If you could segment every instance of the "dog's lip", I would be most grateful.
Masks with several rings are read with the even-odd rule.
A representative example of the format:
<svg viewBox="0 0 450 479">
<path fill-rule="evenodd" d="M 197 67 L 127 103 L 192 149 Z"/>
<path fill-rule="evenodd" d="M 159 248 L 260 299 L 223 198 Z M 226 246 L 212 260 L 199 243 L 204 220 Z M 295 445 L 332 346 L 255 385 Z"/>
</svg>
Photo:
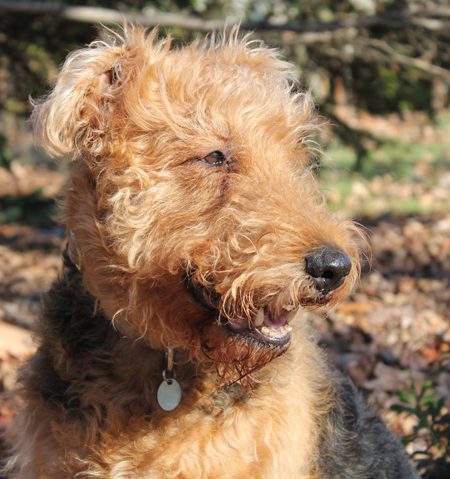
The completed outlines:
<svg viewBox="0 0 450 479">
<path fill-rule="evenodd" d="M 286 346 L 290 343 L 292 327 L 289 325 L 289 321 L 297 314 L 297 310 L 289 311 L 284 309 L 279 313 L 275 315 L 266 307 L 260 309 L 249 326 L 248 320 L 234 320 L 225 322 L 225 327 L 230 331 L 238 335 L 251 338 L 266 346 L 271 346 L 282 347 Z"/>
<path fill-rule="evenodd" d="M 187 289 L 191 296 L 195 301 L 197 303 L 205 309 L 213 312 L 217 311 L 217 304 L 219 303 L 220 299 L 219 295 L 213 290 L 211 290 L 200 284 L 193 281 L 193 272 L 196 269 L 191 269 L 191 271 L 186 272 L 183 281 Z"/>
<path fill-rule="evenodd" d="M 254 339 L 261 345 L 279 347 L 287 347 L 291 339 L 291 328 L 288 323 L 297 312 L 292 306 L 285 306 L 279 313 L 273 314 L 268 307 L 261 307 L 251 320 L 244 318 L 234 318 L 225 321 L 219 318 L 219 325 L 230 333 L 241 337 L 245 339 Z M 193 282 L 191 274 L 186 274 L 185 279 L 185 283 L 189 292 L 195 301 L 204 308 L 218 315 L 218 309 L 216 305 L 220 300 L 218 294 L 210 291 L 204 287 Z"/>
</svg>

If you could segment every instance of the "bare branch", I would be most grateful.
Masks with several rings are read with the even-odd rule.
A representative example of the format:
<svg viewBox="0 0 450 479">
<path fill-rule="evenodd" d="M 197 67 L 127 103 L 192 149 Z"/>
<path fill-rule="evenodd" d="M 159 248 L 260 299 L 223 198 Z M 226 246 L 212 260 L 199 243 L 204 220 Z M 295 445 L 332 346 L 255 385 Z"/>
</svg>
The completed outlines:
<svg viewBox="0 0 450 479">
<path fill-rule="evenodd" d="M 61 18 L 80 22 L 110 24 L 121 24 L 126 21 L 132 23 L 137 23 L 146 26 L 176 26 L 194 30 L 209 31 L 223 28 L 225 22 L 221 21 L 209 21 L 194 17 L 168 13 L 136 13 L 130 12 L 126 13 L 111 9 L 99 7 L 79 6 L 71 6 L 60 3 L 40 2 L 28 1 L 0 0 L 0 9 L 28 14 L 45 14 L 57 16 Z"/>
<path fill-rule="evenodd" d="M 368 46 L 384 52 L 388 55 L 389 60 L 394 61 L 397 63 L 416 68 L 430 75 L 439 77 L 450 83 L 450 71 L 446 69 L 433 64 L 423 59 L 410 57 L 399 53 L 384 41 L 372 38 L 364 41 Z"/>
<path fill-rule="evenodd" d="M 48 14 L 75 21 L 92 23 L 117 24 L 126 21 L 141 24 L 147 26 L 158 26 L 166 27 L 173 26 L 202 31 L 220 30 L 234 23 L 221 20 L 206 20 L 193 16 L 171 13 L 161 13 L 146 9 L 141 13 L 123 12 L 107 8 L 83 6 L 72 6 L 61 3 L 44 1 L 38 2 L 27 0 L 0 0 L 0 10 L 12 11 L 27 14 Z M 358 29 L 376 26 L 394 27 L 405 26 L 416 26 L 433 31 L 445 31 L 450 29 L 450 9 L 440 8 L 436 12 L 432 9 L 426 10 L 405 10 L 379 15 L 370 16 L 362 15 L 350 15 L 345 18 L 332 22 L 294 23 L 275 24 L 267 21 L 241 23 L 241 28 L 247 30 L 265 30 L 288 31 L 302 33 L 326 32 L 349 29 Z M 445 19 L 428 18 L 432 16 L 439 16 Z"/>
<path fill-rule="evenodd" d="M 380 51 L 388 55 L 386 59 L 407 66 L 416 68 L 433 76 L 438 76 L 446 81 L 450 81 L 450 71 L 429 62 L 422 58 L 413 58 L 398 52 L 382 40 L 372 38 L 365 40 L 357 34 L 361 29 L 376 26 L 393 27 L 418 27 L 430 31 L 450 31 L 450 9 L 440 8 L 438 9 L 415 9 L 393 12 L 383 15 L 368 16 L 360 15 L 350 15 L 342 19 L 331 22 L 273 24 L 267 21 L 241 23 L 242 30 L 277 31 L 284 33 L 283 44 L 298 42 L 303 44 L 326 43 L 333 44 L 336 40 L 351 41 L 362 44 L 374 51 Z M 205 20 L 201 18 L 172 13 L 156 12 L 149 8 L 138 13 L 130 12 L 126 13 L 107 8 L 84 6 L 71 6 L 61 3 L 45 1 L 39 2 L 27 0 L 0 0 L 0 10 L 14 11 L 29 14 L 47 14 L 74 21 L 107 24 L 121 24 L 125 22 L 137 23 L 147 26 L 178 27 L 186 29 L 202 31 L 222 30 L 227 26 L 232 26 L 233 22 L 228 22 L 221 20 Z M 289 34 L 294 36 L 289 40 Z"/>
</svg>

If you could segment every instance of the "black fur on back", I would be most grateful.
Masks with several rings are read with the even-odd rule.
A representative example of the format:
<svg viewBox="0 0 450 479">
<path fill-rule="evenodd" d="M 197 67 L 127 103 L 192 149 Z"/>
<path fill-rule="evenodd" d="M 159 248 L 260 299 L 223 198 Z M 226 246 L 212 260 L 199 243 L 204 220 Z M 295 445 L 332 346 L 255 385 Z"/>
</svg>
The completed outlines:
<svg viewBox="0 0 450 479">
<path fill-rule="evenodd" d="M 327 428 L 323 431 L 320 449 L 320 469 L 326 471 L 323 479 L 419 479 L 418 474 L 413 470 L 407 455 L 400 442 L 384 424 L 374 410 L 366 404 L 350 379 L 337 371 L 334 376 L 336 392 L 336 405 L 329 414 Z"/>
</svg>

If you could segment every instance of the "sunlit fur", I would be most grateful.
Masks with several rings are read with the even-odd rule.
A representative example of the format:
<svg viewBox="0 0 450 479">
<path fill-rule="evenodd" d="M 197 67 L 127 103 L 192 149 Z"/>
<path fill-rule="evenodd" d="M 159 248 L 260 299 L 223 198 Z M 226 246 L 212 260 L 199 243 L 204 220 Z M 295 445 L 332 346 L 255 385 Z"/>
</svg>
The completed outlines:
<svg viewBox="0 0 450 479">
<path fill-rule="evenodd" d="M 63 220 L 72 236 L 87 289 L 99 300 L 102 308 L 110 318 L 125 318 L 144 336 L 151 327 L 150 343 L 154 347 L 166 346 L 199 349 L 199 337 L 192 323 L 197 323 L 201 316 L 194 305 L 187 305 L 180 277 L 190 264 L 194 264 L 198 282 L 213 280 L 227 305 L 226 311 L 232 318 L 237 305 L 246 312 L 255 312 L 261 304 L 271 304 L 275 309 L 284 304 L 298 304 L 303 296 L 313 294 L 303 271 L 303 257 L 313 249 L 331 243 L 346 251 L 354 260 L 354 268 L 344 287 L 332 295 L 335 302 L 351 288 L 357 275 L 356 249 L 351 239 L 352 224 L 336 221 L 322 204 L 307 164 L 309 155 L 307 139 L 316 126 L 311 99 L 307 93 L 293 93 L 292 65 L 280 60 L 275 52 L 232 36 L 215 44 L 197 43 L 182 49 L 170 50 L 170 39 L 155 41 L 155 32 L 146 38 L 144 31 L 133 29 L 117 47 L 99 43 L 71 55 L 63 68 L 54 91 L 35 109 L 34 120 L 39 141 L 54 155 L 71 154 L 78 160 L 73 169 Z M 231 159 L 230 171 L 213 170 L 194 160 L 215 150 L 227 151 Z"/>
<path fill-rule="evenodd" d="M 219 38 L 199 41 L 181 48 L 171 47 L 171 40 L 132 27 L 68 56 L 52 92 L 34 107 L 33 122 L 38 142 L 53 156 L 68 156 L 74 160 L 61 219 L 68 232 L 68 254 L 77 271 L 68 267 L 46 302 L 38 335 L 40 350 L 24 374 L 24 411 L 17 420 L 14 453 L 9 465 L 13 479 L 78 477 L 83 478 L 249 478 L 284 479 L 318 477 L 318 440 L 324 419 L 334 400 L 326 366 L 301 315 L 302 307 L 329 308 L 349 293 L 359 274 L 358 230 L 352 223 L 340 220 L 325 208 L 309 166 L 318 124 L 310 96 L 297 87 L 293 65 L 282 60 L 277 52 L 234 32 Z M 193 281 L 220 294 L 220 321 L 245 318 L 250 325 L 258 309 L 265 306 L 276 315 L 285 305 L 299 309 L 289 350 L 270 348 L 237 338 L 218 325 L 218 317 L 197 303 L 188 292 L 183 278 L 191 271 Z M 55 325 L 57 306 L 72 288 L 78 290 L 76 303 L 91 304 L 82 320 L 99 321 L 99 316 L 108 318 L 113 339 L 102 350 L 85 352 L 85 358 L 73 357 Z M 325 305 L 304 269 L 305 256 L 326 244 L 344 251 L 352 259 L 352 270 L 343 284 L 327 298 Z M 169 414 L 158 409 L 154 395 L 161 378 L 165 348 L 173 348 L 181 355 L 176 368 L 185 393 L 179 407 Z M 63 397 L 76 397 L 78 406 L 68 406 L 45 399 L 35 386 L 49 363 L 57 378 L 69 383 Z M 224 151 L 227 161 L 220 167 L 210 167 L 200 160 L 213 151 Z M 81 331 L 71 331 L 73 341 Z"/>
</svg>

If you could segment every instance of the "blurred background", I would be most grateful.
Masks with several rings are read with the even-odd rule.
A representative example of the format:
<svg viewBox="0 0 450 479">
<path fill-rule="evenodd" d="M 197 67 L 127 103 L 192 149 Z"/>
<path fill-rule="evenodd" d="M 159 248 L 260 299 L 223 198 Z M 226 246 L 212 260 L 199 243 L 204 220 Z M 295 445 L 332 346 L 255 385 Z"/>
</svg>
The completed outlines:
<svg viewBox="0 0 450 479">
<path fill-rule="evenodd" d="M 161 25 L 161 34 L 170 33 L 182 43 L 239 22 L 243 31 L 254 31 L 254 37 L 281 49 L 284 57 L 296 63 L 301 84 L 313 92 L 319 111 L 328 121 L 320 140 L 325 152 L 317 161 L 317 171 L 323 193 L 332 208 L 345 216 L 354 218 L 370 231 L 373 264 L 365 268 L 361 286 L 348 301 L 323 318 L 311 316 L 332 361 L 349 373 L 395 432 L 400 435 L 424 478 L 450 478 L 450 326 L 450 0 L 421 1 L 405 0 L 209 0 L 39 1 L 0 1 L 0 430 L 8 425 L 14 410 L 14 381 L 17 365 L 33 351 L 30 331 L 42 296 L 59 271 L 64 232 L 53 219 L 57 211 L 54 200 L 62 191 L 70 162 L 54 162 L 34 147 L 29 121 L 30 100 L 48 92 L 67 53 L 89 43 L 98 36 L 100 25 L 121 24 L 124 19 L 151 27 Z"/>
</svg>

